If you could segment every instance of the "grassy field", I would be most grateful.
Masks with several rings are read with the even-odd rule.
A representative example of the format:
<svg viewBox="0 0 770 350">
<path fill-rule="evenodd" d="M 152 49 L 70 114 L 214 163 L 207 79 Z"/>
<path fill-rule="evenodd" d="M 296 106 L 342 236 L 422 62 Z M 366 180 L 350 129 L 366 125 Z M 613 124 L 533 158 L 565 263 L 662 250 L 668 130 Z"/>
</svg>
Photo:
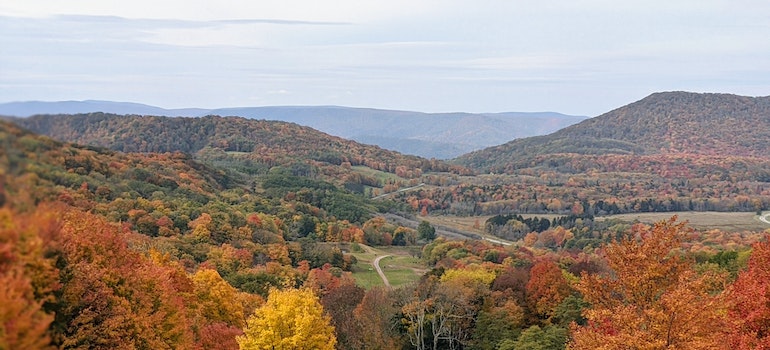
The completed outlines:
<svg viewBox="0 0 770 350">
<path fill-rule="evenodd" d="M 413 282 L 419 279 L 427 270 L 418 258 L 410 256 L 395 255 L 382 259 L 380 262 L 380 266 L 388 279 L 391 285 L 395 287 Z"/>
<path fill-rule="evenodd" d="M 378 256 L 387 255 L 392 255 L 381 260 L 380 265 L 389 281 L 392 287 L 397 287 L 418 280 L 427 269 L 421 263 L 419 259 L 414 256 L 414 249 L 420 249 L 417 247 L 412 248 L 404 247 L 368 247 L 362 246 L 366 250 L 363 252 L 355 252 L 351 253 L 357 258 L 357 263 L 352 270 L 354 278 L 359 286 L 368 289 L 377 286 L 383 286 L 383 282 L 372 265 L 373 260 Z"/>
<path fill-rule="evenodd" d="M 352 168 L 354 171 L 366 176 L 369 176 L 377 179 L 383 183 L 387 183 L 389 179 L 397 182 L 406 181 L 406 179 L 400 177 L 394 174 L 372 169 L 368 167 L 364 166 L 353 166 Z"/>
<path fill-rule="evenodd" d="M 376 254 L 372 248 L 367 251 L 350 253 L 357 258 L 357 262 L 352 269 L 353 276 L 359 286 L 368 289 L 377 286 L 382 286 L 383 282 L 372 265 L 373 260 L 376 258 Z"/>
<path fill-rule="evenodd" d="M 617 219 L 627 222 L 637 221 L 649 224 L 671 218 L 673 215 L 677 215 L 680 221 L 687 221 L 691 227 L 701 230 L 718 229 L 729 232 L 752 231 L 761 231 L 770 228 L 770 225 L 760 222 L 755 213 L 743 212 L 669 212 L 667 213 L 643 213 L 625 214 L 597 217 L 596 220 Z M 439 225 L 474 233 L 483 234 L 483 228 L 485 221 L 492 216 L 463 217 L 447 216 L 432 216 L 423 218 L 434 225 Z M 551 219 L 559 215 L 548 214 L 544 215 L 528 214 L 521 216 L 528 217 L 538 216 Z M 478 221 L 479 229 L 473 227 Z"/>
<path fill-rule="evenodd" d="M 729 232 L 752 231 L 761 231 L 770 228 L 770 226 L 759 221 L 756 214 L 743 212 L 737 213 L 713 212 L 671 212 L 667 213 L 652 213 L 622 214 L 596 218 L 599 220 L 611 218 L 629 222 L 637 221 L 645 223 L 652 223 L 670 219 L 673 215 L 677 215 L 680 221 L 687 221 L 691 227 L 701 230 L 716 229 Z"/>
<path fill-rule="evenodd" d="M 466 216 L 462 217 L 454 216 L 446 216 L 442 215 L 440 216 L 435 216 L 421 217 L 418 219 L 428 221 L 433 225 L 437 225 L 446 227 L 466 232 L 474 233 L 483 235 L 485 222 L 491 217 L 490 215 L 484 216 Z M 562 216 L 557 214 L 522 214 L 522 217 L 527 218 L 535 217 L 551 219 Z M 478 224 L 478 228 L 474 227 Z"/>
<path fill-rule="evenodd" d="M 370 262 L 369 264 L 365 264 L 357 265 L 353 270 L 353 276 L 356 282 L 356 284 L 363 288 L 368 289 L 375 287 L 384 285 L 382 280 L 374 269 Z"/>
<path fill-rule="evenodd" d="M 483 228 L 486 220 L 492 216 L 469 216 L 465 217 L 440 215 L 442 216 L 434 216 L 420 217 L 417 219 L 427 221 L 433 225 L 446 227 L 457 230 L 479 234 L 484 234 Z M 474 227 L 478 221 L 478 228 Z"/>
</svg>

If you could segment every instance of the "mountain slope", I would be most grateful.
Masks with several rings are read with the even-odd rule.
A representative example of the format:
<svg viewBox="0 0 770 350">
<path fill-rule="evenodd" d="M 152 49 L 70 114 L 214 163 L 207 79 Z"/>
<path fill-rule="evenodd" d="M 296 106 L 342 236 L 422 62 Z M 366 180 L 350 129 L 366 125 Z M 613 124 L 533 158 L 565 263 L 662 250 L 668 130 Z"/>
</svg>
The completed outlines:
<svg viewBox="0 0 770 350">
<path fill-rule="evenodd" d="M 104 101 L 68 101 L 64 102 L 17 102 L 0 104 L 0 115 L 24 117 L 39 114 L 70 114 L 99 112 L 121 114 L 198 117 L 208 115 L 238 116 L 256 119 L 277 120 L 301 124 L 337 136 L 394 150 L 407 154 L 413 154 L 428 158 L 449 159 L 471 151 L 503 143 L 512 139 L 547 134 L 585 119 L 581 116 L 572 116 L 549 112 L 531 113 L 514 112 L 481 114 L 461 113 L 431 113 L 331 106 L 291 106 L 208 109 L 166 109 L 140 104 Z"/>
<path fill-rule="evenodd" d="M 240 186 L 223 171 L 195 162 L 188 156 L 180 153 L 159 155 L 155 154 L 126 154 L 105 149 L 64 143 L 29 132 L 5 121 L 0 121 L 0 186 L 0 194 L 5 193 L 9 203 L 40 202 L 57 200 L 87 208 L 93 208 L 93 204 L 81 204 L 92 201 L 106 201 L 121 197 L 149 197 L 155 192 L 163 192 L 169 198 L 184 198 L 190 201 L 207 202 L 212 196 L 228 187 Z"/>
<path fill-rule="evenodd" d="M 276 121 L 252 120 L 243 118 L 210 116 L 199 118 L 144 116 L 123 116 L 99 113 L 74 115 L 43 115 L 13 120 L 19 125 L 30 130 L 64 141 L 103 147 L 124 152 L 181 152 L 196 154 L 209 160 L 231 158 L 243 159 L 263 164 L 266 170 L 273 166 L 307 160 L 339 166 L 346 162 L 352 165 L 364 165 L 373 169 L 413 177 L 424 171 L 450 171 L 463 172 L 462 168 L 437 161 L 431 161 L 336 137 L 296 124 Z"/>
<path fill-rule="evenodd" d="M 213 215 L 214 211 L 241 214 L 254 211 L 282 216 L 282 220 L 293 218 L 302 210 L 320 220 L 346 220 L 352 223 L 363 223 L 377 211 L 392 208 L 397 204 L 366 199 L 358 189 L 347 190 L 350 184 L 357 184 L 359 190 L 365 183 L 370 187 L 383 187 L 374 179 L 363 179 L 348 167 L 309 160 L 300 156 L 293 159 L 279 153 L 290 147 L 279 144 L 274 153 L 251 156 L 243 152 L 226 153 L 222 149 L 206 146 L 192 156 L 170 149 L 163 150 L 169 153 L 125 153 L 98 147 L 65 143 L 32 133 L 0 119 L 0 206 L 8 202 L 12 207 L 24 208 L 35 202 L 61 201 L 85 210 L 94 210 L 114 221 L 130 220 L 143 233 L 156 236 L 159 228 L 155 222 L 165 214 L 174 221 L 175 230 L 190 230 L 189 221 L 205 212 Z M 226 125 L 243 128 L 237 121 L 255 122 L 240 118 L 188 118 L 205 123 L 203 129 Z M 131 123 L 127 126 L 145 135 L 150 121 L 158 121 L 148 117 L 116 117 Z M 98 124 L 90 125 L 87 115 L 79 125 L 92 126 L 86 134 L 106 129 L 111 117 L 102 115 L 102 129 Z M 140 224 L 136 215 L 130 214 L 131 208 L 151 212 L 156 208 L 158 212 L 144 220 L 156 220 Z M 149 137 L 139 146 L 148 148 L 163 146 Z M 287 123 L 270 122 L 284 128 L 317 131 Z M 125 130 L 119 121 L 115 121 L 117 133 L 127 140 Z M 174 132 L 161 132 L 155 136 L 173 138 Z M 209 141 L 216 143 L 222 140 L 211 137 Z M 126 201 L 137 201 L 137 205 L 128 205 Z M 180 127 L 181 133 L 193 129 Z M 172 217 L 165 209 L 177 212 Z M 407 167 L 399 165 L 408 174 Z M 66 130 L 63 126 L 55 130 Z M 66 118 L 49 117 L 57 120 Z"/>
<path fill-rule="evenodd" d="M 526 163 L 534 157 L 551 154 L 570 153 L 590 155 L 619 154 L 667 154 L 688 153 L 704 155 L 739 156 L 765 156 L 770 149 L 770 129 L 765 127 L 770 121 L 770 97 L 747 97 L 724 94 L 701 94 L 681 92 L 666 92 L 653 94 L 639 101 L 555 132 L 549 135 L 515 140 L 500 146 L 488 148 L 456 158 L 457 163 L 484 171 L 498 171 Z"/>
</svg>

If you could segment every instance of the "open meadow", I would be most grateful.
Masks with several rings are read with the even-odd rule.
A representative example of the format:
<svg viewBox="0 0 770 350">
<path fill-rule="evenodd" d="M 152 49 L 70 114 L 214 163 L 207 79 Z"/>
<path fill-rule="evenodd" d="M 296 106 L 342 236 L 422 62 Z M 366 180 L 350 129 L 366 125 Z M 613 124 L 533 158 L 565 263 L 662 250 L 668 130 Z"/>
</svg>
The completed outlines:
<svg viewBox="0 0 770 350">
<path fill-rule="evenodd" d="M 379 256 L 388 256 L 380 260 L 380 266 L 392 287 L 396 287 L 417 281 L 427 270 L 427 269 L 417 256 L 420 251 L 403 247 L 371 247 L 360 245 L 361 250 L 352 252 L 357 261 L 352 270 L 354 279 L 358 285 L 367 289 L 378 286 L 384 286 L 383 282 L 373 265 L 374 260 Z"/>
</svg>

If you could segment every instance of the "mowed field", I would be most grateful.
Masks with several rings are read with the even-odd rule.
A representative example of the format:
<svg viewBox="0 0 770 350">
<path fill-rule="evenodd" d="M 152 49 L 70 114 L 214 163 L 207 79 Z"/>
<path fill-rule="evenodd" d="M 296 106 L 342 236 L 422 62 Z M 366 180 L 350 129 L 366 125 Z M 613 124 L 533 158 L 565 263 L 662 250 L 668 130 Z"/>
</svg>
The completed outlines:
<svg viewBox="0 0 770 350">
<path fill-rule="evenodd" d="M 687 221 L 691 227 L 700 230 L 718 229 L 729 232 L 756 231 L 763 231 L 770 228 L 768 224 L 761 222 L 756 214 L 752 212 L 668 212 L 666 213 L 644 213 L 624 214 L 596 217 L 596 221 L 611 219 L 616 219 L 626 222 L 640 222 L 649 224 L 670 219 L 675 214 L 680 221 Z M 461 217 L 451 216 L 431 216 L 429 217 L 419 217 L 434 225 L 438 225 L 476 234 L 484 234 L 483 229 L 485 221 L 492 216 Z M 561 215 L 545 214 L 524 214 L 523 217 L 536 217 L 552 219 Z"/>
<path fill-rule="evenodd" d="M 380 261 L 380 266 L 388 279 L 391 286 L 396 287 L 416 281 L 428 270 L 416 256 L 417 252 L 411 250 L 407 247 L 370 247 L 361 245 L 363 251 L 351 253 L 357 258 L 357 263 L 352 270 L 353 276 L 359 286 L 368 289 L 377 286 L 384 286 L 383 281 L 377 273 L 372 264 L 374 260 L 377 256 L 390 255 Z"/>
<path fill-rule="evenodd" d="M 752 212 L 733 212 L 729 213 L 723 212 L 672 212 L 668 213 L 654 213 L 622 214 L 597 218 L 597 220 L 610 219 L 617 219 L 628 222 L 638 221 L 644 223 L 652 223 L 670 219 L 675 214 L 680 221 L 687 221 L 690 226 L 696 229 L 701 230 L 717 229 L 728 232 L 757 231 L 763 231 L 770 228 L 770 225 L 761 222 L 756 214 Z"/>
</svg>

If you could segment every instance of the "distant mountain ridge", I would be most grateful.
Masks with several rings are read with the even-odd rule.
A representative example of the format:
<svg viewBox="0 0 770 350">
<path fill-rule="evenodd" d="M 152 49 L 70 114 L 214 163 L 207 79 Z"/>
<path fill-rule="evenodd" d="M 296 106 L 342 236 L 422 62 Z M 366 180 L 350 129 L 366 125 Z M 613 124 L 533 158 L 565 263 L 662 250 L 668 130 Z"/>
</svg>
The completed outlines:
<svg viewBox="0 0 770 350">
<path fill-rule="evenodd" d="M 459 164 L 483 171 L 499 171 L 526 164 L 536 157 L 541 156 L 566 153 L 588 155 L 629 154 L 643 155 L 660 154 L 693 154 L 704 155 L 766 157 L 770 148 L 770 97 L 749 97 L 726 94 L 703 94 L 684 92 L 663 92 L 653 94 L 641 100 L 544 136 L 539 136 L 514 140 L 505 144 L 466 154 L 454 160 Z"/>
<path fill-rule="evenodd" d="M 100 112 L 127 115 L 143 115 L 199 117 L 209 115 L 231 116 L 291 122 L 310 127 L 329 134 L 397 151 L 406 154 L 412 154 L 427 158 L 446 159 L 453 158 L 469 152 L 500 144 L 519 138 L 547 134 L 583 120 L 588 117 L 566 115 L 553 112 L 516 112 L 476 114 L 472 113 L 431 113 L 332 106 L 285 106 L 208 109 L 191 108 L 181 109 L 166 109 L 142 104 L 105 101 L 88 100 L 84 101 L 45 102 L 15 102 L 0 104 L 0 115 L 24 117 L 40 114 L 74 114 Z"/>
</svg>

